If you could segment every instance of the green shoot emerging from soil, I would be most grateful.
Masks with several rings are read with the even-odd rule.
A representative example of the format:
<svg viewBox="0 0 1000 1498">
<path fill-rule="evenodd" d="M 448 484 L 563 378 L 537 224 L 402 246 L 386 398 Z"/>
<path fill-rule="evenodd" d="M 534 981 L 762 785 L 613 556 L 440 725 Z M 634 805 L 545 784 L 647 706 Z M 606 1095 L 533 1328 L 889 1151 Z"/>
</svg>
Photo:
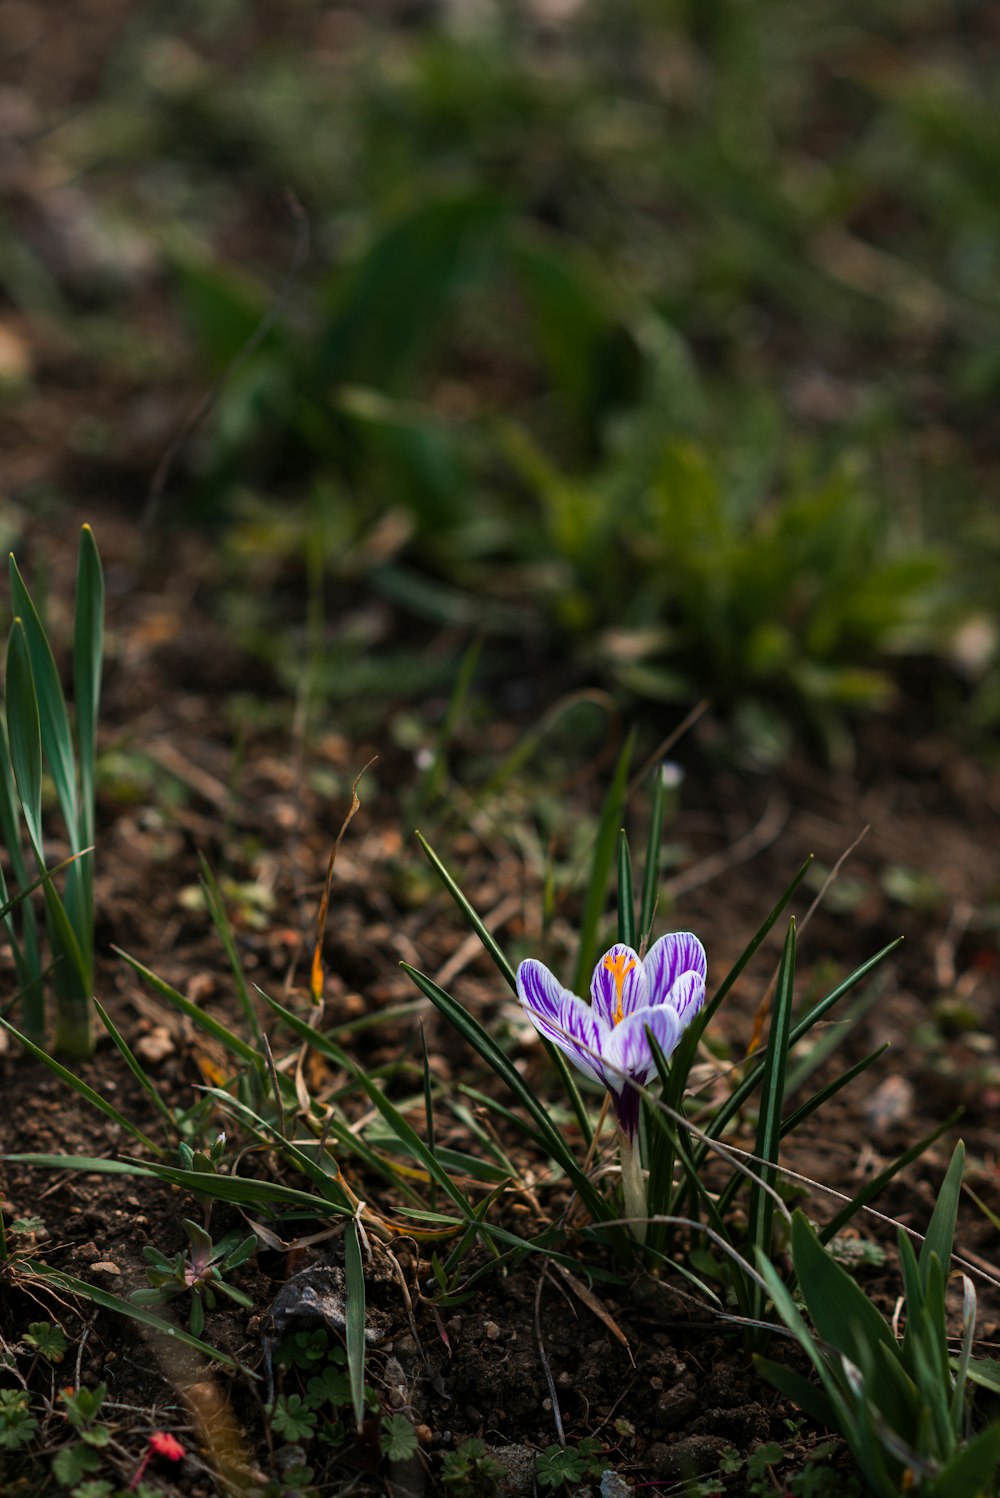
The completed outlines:
<svg viewBox="0 0 1000 1498">
<path fill-rule="evenodd" d="M 33 888 L 22 851 L 22 825 L 38 872 L 47 874 L 42 815 L 43 765 L 51 776 L 71 854 L 63 899 L 46 877 L 43 892 L 51 973 L 45 960 L 33 906 L 24 898 L 18 926 L 9 907 L 3 916 L 20 983 L 22 1025 L 28 1039 L 36 1045 L 45 1042 L 44 986 L 50 979 L 56 1000 L 56 1049 L 73 1058 L 89 1057 L 93 1049 L 92 1016 L 94 945 L 93 872 L 90 854 L 94 839 L 94 798 L 97 720 L 102 674 L 104 590 L 99 554 L 89 526 L 83 526 L 78 555 L 73 663 L 76 726 L 72 726 L 54 656 L 40 616 L 11 555 L 10 579 L 15 615 L 8 640 L 5 689 L 6 724 L 0 726 L 0 833 L 21 898 Z M 0 901 L 7 901 L 6 883 L 0 871 Z"/>
</svg>

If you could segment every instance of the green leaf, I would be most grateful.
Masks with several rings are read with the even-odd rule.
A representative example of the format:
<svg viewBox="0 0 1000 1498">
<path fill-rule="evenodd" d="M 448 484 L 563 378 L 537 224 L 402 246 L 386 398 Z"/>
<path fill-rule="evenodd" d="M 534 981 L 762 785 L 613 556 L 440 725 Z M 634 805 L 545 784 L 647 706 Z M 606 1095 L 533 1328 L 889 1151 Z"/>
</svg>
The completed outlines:
<svg viewBox="0 0 1000 1498">
<path fill-rule="evenodd" d="M 803 1213 L 797 1209 L 793 1215 L 791 1232 L 792 1256 L 799 1285 L 811 1319 L 820 1337 L 846 1355 L 860 1367 L 864 1365 L 866 1348 L 884 1345 L 893 1357 L 897 1356 L 897 1345 L 887 1322 L 851 1277 L 822 1245 Z"/>
<path fill-rule="evenodd" d="M 788 1038 L 788 1051 L 792 1050 L 810 1029 L 875 968 L 900 944 L 902 938 L 897 938 L 865 962 L 832 990 L 801 1019 L 792 1026 Z M 749 1070 L 727 1100 L 713 1116 L 705 1131 L 713 1138 L 720 1137 L 726 1125 L 734 1117 L 762 1080 L 767 1058 Z M 701 1167 L 709 1149 L 703 1143 L 695 1153 L 696 1163 Z M 682 1040 L 682 1046 L 703 1016 L 699 1015 L 688 1028 Z M 681 1047 L 677 1049 L 672 1064 L 674 1075 L 678 1072 Z M 802 877 L 808 866 L 808 862 L 800 872 L 798 879 Z"/>
<path fill-rule="evenodd" d="M 979 1498 L 994 1491 L 993 1484 L 1000 1457 L 1000 1423 L 995 1422 L 965 1445 L 952 1459 L 927 1489 L 928 1498 Z"/>
<path fill-rule="evenodd" d="M 881 1193 L 885 1186 L 896 1174 L 914 1161 L 940 1137 L 951 1129 L 963 1111 L 959 1108 L 953 1114 L 868 1181 L 862 1189 L 836 1213 L 832 1219 L 821 1229 L 820 1241 L 825 1244 L 835 1237 L 861 1208 Z"/>
<path fill-rule="evenodd" d="M 30 838 L 40 866 L 44 864 L 41 852 L 43 845 L 41 809 L 42 756 L 39 711 L 27 640 L 22 620 L 15 617 L 8 641 L 6 664 L 6 721 L 11 760 L 18 794 Z"/>
<path fill-rule="evenodd" d="M 17 567 L 15 559 L 10 555 L 10 579 L 15 615 L 21 618 L 36 690 L 42 743 L 47 757 L 73 852 L 80 850 L 78 801 L 73 741 L 66 704 L 58 671 L 44 627 Z"/>
<path fill-rule="evenodd" d="M 41 1284 L 88 1300 L 104 1309 L 116 1312 L 162 1336 L 180 1342 L 198 1352 L 210 1361 L 241 1372 L 255 1379 L 259 1376 L 237 1362 L 234 1358 L 203 1342 L 169 1322 L 115 1295 L 33 1259 L 19 1259 L 19 1270 Z"/>
<path fill-rule="evenodd" d="M 618 941 L 635 949 L 637 944 L 631 858 L 626 831 L 623 827 L 619 832 L 618 845 Z"/>
<path fill-rule="evenodd" d="M 516 993 L 516 976 L 515 971 L 502 949 L 458 884 L 418 828 L 414 834 L 434 870 L 499 970 L 512 992 Z"/>
<path fill-rule="evenodd" d="M 652 796 L 644 872 L 639 929 L 639 936 L 641 944 L 648 945 L 652 930 L 658 895 L 661 844 L 663 827 L 664 781 L 662 765 L 658 762 L 652 773 Z"/>
<path fill-rule="evenodd" d="M 781 1127 L 782 1138 L 791 1133 L 803 1122 L 858 1076 L 866 1070 L 890 1048 L 890 1042 L 885 1043 L 820 1089 L 797 1109 L 782 1120 Z"/>
<path fill-rule="evenodd" d="M 353 1408 L 357 1431 L 361 1431 L 364 1418 L 364 1381 L 366 1354 L 365 1333 L 365 1313 L 366 1299 L 364 1269 L 361 1255 L 360 1236 L 357 1220 L 353 1218 L 346 1227 L 344 1240 L 346 1297 L 345 1320 L 345 1342 Z"/>
<path fill-rule="evenodd" d="M 774 1201 L 766 1187 L 773 1187 L 776 1180 L 776 1167 L 780 1149 L 781 1121 L 794 989 L 796 951 L 794 917 L 790 922 L 781 960 L 772 1010 L 762 1084 L 762 1093 L 755 1148 L 756 1160 L 768 1163 L 758 1165 L 760 1183 L 752 1185 L 749 1206 L 748 1240 L 759 1255 L 770 1256 Z M 754 1318 L 758 1320 L 763 1310 L 763 1291 L 756 1285 L 753 1296 Z"/>
<path fill-rule="evenodd" d="M 610 1207 L 579 1167 L 563 1136 L 553 1123 L 547 1110 L 502 1050 L 480 1023 L 449 995 L 425 975 L 403 963 L 403 967 L 420 989 L 448 1019 L 504 1083 L 534 1123 L 547 1151 L 568 1175 L 591 1214 L 598 1222 L 612 1215 Z"/>
<path fill-rule="evenodd" d="M 339 285 L 332 314 L 322 332 L 318 377 L 324 389 L 339 384 L 360 384 L 391 393 L 401 391 L 442 325 L 443 316 L 451 300 L 489 265 L 498 244 L 507 209 L 497 198 L 471 193 L 425 200 L 377 239 Z"/>
<path fill-rule="evenodd" d="M 83 847 L 94 843 L 94 797 L 98 718 L 101 689 L 104 621 L 104 581 L 99 553 L 90 526 L 84 525 L 81 532 L 77 568 L 74 643 L 74 688 L 80 781 L 80 806 L 79 839 Z M 89 891 L 92 879 L 92 870 L 86 870 L 85 884 Z"/>
<path fill-rule="evenodd" d="M 271 1414 L 271 1426 L 289 1442 L 308 1441 L 314 1433 L 317 1422 L 317 1417 L 300 1394 L 280 1395 Z"/>
<path fill-rule="evenodd" d="M 261 1042 L 261 1032 L 254 1002 L 241 965 L 234 935 L 221 892 L 213 872 L 204 855 L 199 852 L 202 888 L 211 919 L 222 944 L 237 985 L 237 990 L 244 1016 L 258 1046 Z"/>
<path fill-rule="evenodd" d="M 837 1424 L 836 1412 L 828 1396 L 818 1387 L 785 1365 L 758 1354 L 753 1357 L 754 1366 L 759 1373 L 789 1398 L 811 1419 L 834 1430 Z"/>
<path fill-rule="evenodd" d="M 618 831 L 622 821 L 626 798 L 629 772 L 636 735 L 635 728 L 628 735 L 619 755 L 611 783 L 606 794 L 599 819 L 580 925 L 579 952 L 572 987 L 574 994 L 587 993 L 592 968 L 597 952 L 597 935 L 604 911 L 609 877 L 614 858 Z"/>
<path fill-rule="evenodd" d="M 76 1442 L 59 1450 L 53 1458 L 52 1467 L 53 1473 L 60 1485 L 67 1488 L 73 1488 L 89 1473 L 96 1471 L 102 1462 L 99 1453 L 83 1442 Z"/>
<path fill-rule="evenodd" d="M 947 1171 L 938 1194 L 932 1216 L 919 1257 L 919 1267 L 925 1290 L 928 1284 L 932 1256 L 936 1255 L 943 1272 L 947 1274 L 950 1266 L 953 1241 L 964 1168 L 965 1150 L 964 1143 L 960 1140 L 956 1145 Z"/>
<path fill-rule="evenodd" d="M 191 1001 L 145 966 L 114 945 L 113 950 L 157 992 L 190 1018 L 203 1030 L 221 1043 L 227 1050 L 241 1061 L 256 1063 L 258 1059 L 255 1049 L 238 1035 Z"/>
<path fill-rule="evenodd" d="M 380 1451 L 385 1459 L 393 1463 L 406 1461 L 415 1456 L 419 1449 L 419 1442 L 412 1423 L 404 1414 L 394 1414 L 381 1417 L 379 1439 Z"/>
<path fill-rule="evenodd" d="M 813 861 L 812 854 L 805 861 L 714 994 L 687 1027 L 673 1056 L 671 1070 L 679 1088 L 684 1086 L 702 1036 L 708 1024 L 784 910 L 806 875 Z M 762 1066 L 757 1069 L 753 1084 L 744 1081 L 742 1093 L 739 1088 L 714 1118 L 708 1131 L 716 1137 L 729 1119 L 735 1115 L 762 1076 Z M 699 1167 L 703 1164 L 708 1147 L 702 1144 L 694 1155 Z M 673 1097 L 680 1097 L 679 1090 Z"/>
<path fill-rule="evenodd" d="M 176 1134 L 176 1121 L 168 1106 L 161 1097 L 159 1091 L 114 1024 L 101 1003 L 95 997 L 94 1006 L 103 1025 L 132 1074 L 145 1092 L 149 1095 L 171 1133 Z M 157 1146 L 154 1153 L 162 1155 L 163 1151 Z"/>
</svg>

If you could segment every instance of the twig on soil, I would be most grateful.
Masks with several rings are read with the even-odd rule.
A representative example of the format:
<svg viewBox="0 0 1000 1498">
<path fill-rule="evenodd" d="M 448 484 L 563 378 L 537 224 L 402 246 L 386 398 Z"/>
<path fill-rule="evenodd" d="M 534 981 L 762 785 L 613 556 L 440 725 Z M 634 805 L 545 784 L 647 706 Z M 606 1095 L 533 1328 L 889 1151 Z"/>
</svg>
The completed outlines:
<svg viewBox="0 0 1000 1498">
<path fill-rule="evenodd" d="M 543 1286 L 548 1274 L 548 1265 L 539 1274 L 534 1304 L 534 1325 L 538 1354 L 549 1392 L 559 1445 L 564 1448 L 566 1441 L 557 1391 L 545 1350 L 540 1325 L 540 1305 Z"/>
<path fill-rule="evenodd" d="M 789 801 L 776 796 L 769 801 L 758 823 L 728 848 L 705 858 L 691 868 L 665 882 L 661 893 L 667 897 L 676 898 L 711 881 L 732 868 L 748 861 L 776 840 L 788 820 L 791 808 Z"/>
<path fill-rule="evenodd" d="M 627 791 L 627 799 L 631 797 L 636 787 L 642 783 L 656 764 L 663 759 L 688 731 L 696 724 L 709 708 L 711 704 L 709 699 L 704 698 L 695 705 L 676 728 L 661 742 L 632 778 Z"/>
</svg>

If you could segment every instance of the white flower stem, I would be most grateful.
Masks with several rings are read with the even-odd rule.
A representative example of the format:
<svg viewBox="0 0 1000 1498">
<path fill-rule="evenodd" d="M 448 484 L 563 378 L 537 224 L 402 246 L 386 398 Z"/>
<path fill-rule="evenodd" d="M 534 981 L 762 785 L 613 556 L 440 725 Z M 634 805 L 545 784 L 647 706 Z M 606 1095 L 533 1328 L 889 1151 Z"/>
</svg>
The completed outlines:
<svg viewBox="0 0 1000 1498">
<path fill-rule="evenodd" d="M 644 1242 L 648 1212 L 646 1188 L 641 1166 L 637 1141 L 630 1139 L 626 1133 L 619 1128 L 620 1167 L 624 1201 L 625 1215 L 629 1220 L 629 1230 L 640 1243 Z"/>
</svg>

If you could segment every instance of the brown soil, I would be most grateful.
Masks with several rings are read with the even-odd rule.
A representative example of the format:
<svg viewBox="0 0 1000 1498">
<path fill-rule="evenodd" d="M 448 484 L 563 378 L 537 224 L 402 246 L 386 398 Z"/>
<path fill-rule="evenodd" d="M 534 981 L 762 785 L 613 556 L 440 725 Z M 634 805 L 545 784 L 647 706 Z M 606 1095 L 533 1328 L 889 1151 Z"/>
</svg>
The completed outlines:
<svg viewBox="0 0 1000 1498">
<path fill-rule="evenodd" d="M 400 840 L 414 768 L 389 737 L 350 741 L 329 728 L 296 744 L 285 727 L 232 730 L 220 708 L 234 690 L 272 691 L 255 660 L 235 650 L 216 614 L 215 559 L 200 536 L 171 535 L 151 554 L 130 518 L 90 508 L 111 583 L 103 747 L 152 758 L 155 780 L 137 790 L 118 774 L 100 794 L 97 869 L 99 996 L 130 1043 L 165 1042 L 149 1069 L 172 1102 L 187 1107 L 221 1058 L 203 1036 L 146 988 L 110 949 L 114 943 L 231 1024 L 238 1014 L 229 970 L 207 915 L 184 895 L 197 882 L 199 849 L 221 876 L 271 892 L 262 920 L 235 919 L 247 977 L 292 1004 L 302 1003 L 322 872 L 358 767 L 381 752 L 336 866 L 327 943 L 327 1015 L 335 1020 L 414 999 L 400 958 L 444 979 L 463 1003 L 489 1022 L 508 998 L 489 961 L 473 952 L 446 896 L 424 883 L 417 851 Z M 703 723 L 681 750 L 690 768 L 670 837 L 679 849 L 664 926 L 686 925 L 704 936 L 716 978 L 728 968 L 807 852 L 831 866 L 866 826 L 870 829 L 801 937 L 801 995 L 816 994 L 901 932 L 907 940 L 881 978 L 877 998 L 844 1041 L 837 1059 L 854 1060 L 887 1038 L 894 1048 L 863 1081 L 811 1119 L 786 1154 L 789 1166 L 825 1186 L 846 1192 L 961 1105 L 973 1185 L 996 1206 L 995 1131 L 1000 1099 L 995 996 L 1000 957 L 991 905 L 1000 778 L 937 737 L 883 722 L 864 733 L 855 772 L 829 772 L 798 761 L 765 778 L 708 769 L 712 735 Z M 785 1425 L 794 1412 L 756 1377 L 740 1335 L 714 1318 L 679 1277 L 594 1285 L 600 1309 L 539 1260 L 478 1281 L 465 1304 L 435 1313 L 428 1250 L 408 1240 L 370 1249 L 370 1315 L 381 1314 L 368 1372 L 384 1410 L 403 1409 L 421 1430 L 421 1457 L 396 1471 L 379 1460 L 375 1422 L 338 1456 L 309 1455 L 333 1491 L 431 1492 L 442 1452 L 479 1435 L 512 1467 L 557 1440 L 597 1436 L 614 1470 L 665 1491 L 690 1472 L 716 1472 L 724 1446 L 745 1452 L 773 1439 L 797 1462 L 824 1433 Z M 181 1433 L 190 1452 L 178 1474 L 156 1471 L 162 1491 L 211 1493 L 224 1456 L 190 1411 L 211 1397 L 236 1422 L 230 1435 L 249 1469 L 277 1481 L 287 1447 L 268 1443 L 261 1384 L 248 1376 L 211 1374 L 109 1313 L 54 1299 L 19 1279 L 15 1264 L 4 1295 L 4 1340 L 15 1344 L 42 1306 L 64 1324 L 74 1350 L 73 1379 L 108 1382 L 118 1467 L 125 1482 L 154 1427 Z M 148 1242 L 171 1254 L 184 1244 L 178 1218 L 198 1213 L 193 1201 L 153 1181 L 36 1169 L 8 1161 L 2 1177 L 6 1217 L 40 1216 L 34 1256 L 120 1295 L 145 1284 L 142 1248 Z M 133 1143 L 11 1043 L 2 1058 L 4 1153 L 131 1155 Z M 501 939 L 520 943 L 533 930 L 538 894 L 510 845 L 466 831 L 445 835 L 444 852 L 479 909 L 503 909 Z M 339 1239 L 311 1251 L 264 1252 L 233 1278 L 254 1300 L 254 1313 L 223 1304 L 207 1319 L 206 1339 L 259 1374 L 267 1313 L 283 1281 L 313 1260 L 337 1262 Z M 721 1055 L 742 1055 L 777 956 L 776 934 L 742 979 L 712 1028 Z M 883 1193 L 879 1210 L 919 1229 L 925 1222 L 956 1129 Z M 558 1216 L 566 1200 L 512 1136 L 526 1184 L 498 1206 L 499 1218 L 528 1236 Z M 71 595 L 71 524 L 30 525 L 21 557 L 29 577 L 49 561 L 53 602 Z M 149 1105 L 107 1040 L 79 1073 L 130 1118 L 155 1129 Z M 429 1009 L 423 1016 L 435 1075 L 489 1083 L 470 1054 Z M 413 1044 L 412 1020 L 362 1031 L 357 1055 L 372 1067 Z M 962 1251 L 993 1258 L 993 1230 L 974 1213 L 962 1225 Z M 935 877 L 917 906 L 900 902 L 899 868 Z M 890 1308 L 898 1287 L 893 1259 L 864 1282 Z M 979 1333 L 987 1347 L 997 1338 L 997 1308 L 985 1286 Z M 605 777 L 598 771 L 570 792 L 582 810 L 598 801 Z M 530 1041 L 518 1053 L 543 1093 L 551 1084 Z M 861 1234 L 891 1243 L 887 1225 L 874 1217 L 857 1221 Z M 358 1194 L 375 1200 L 380 1186 L 346 1165 Z M 484 741 L 480 726 L 455 745 L 456 763 Z M 557 915 L 568 931 L 576 901 L 567 896 Z M 450 1143 L 475 1149 L 452 1122 Z M 582 1262 L 602 1259 L 570 1237 Z M 217 1209 L 214 1233 L 237 1222 Z M 814 1192 L 810 1208 L 822 1217 L 828 1204 Z"/>
</svg>

